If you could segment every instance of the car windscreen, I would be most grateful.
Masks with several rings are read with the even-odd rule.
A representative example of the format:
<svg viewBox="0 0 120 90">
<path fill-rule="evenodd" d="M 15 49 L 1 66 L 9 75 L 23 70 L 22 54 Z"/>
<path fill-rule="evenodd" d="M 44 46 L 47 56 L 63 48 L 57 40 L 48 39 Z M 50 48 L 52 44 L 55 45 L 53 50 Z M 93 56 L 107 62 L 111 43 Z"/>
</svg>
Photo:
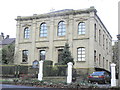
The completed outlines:
<svg viewBox="0 0 120 90">
<path fill-rule="evenodd" d="M 103 75 L 104 75 L 104 72 L 94 72 L 90 75 L 100 75 L 98 76 Z"/>
</svg>

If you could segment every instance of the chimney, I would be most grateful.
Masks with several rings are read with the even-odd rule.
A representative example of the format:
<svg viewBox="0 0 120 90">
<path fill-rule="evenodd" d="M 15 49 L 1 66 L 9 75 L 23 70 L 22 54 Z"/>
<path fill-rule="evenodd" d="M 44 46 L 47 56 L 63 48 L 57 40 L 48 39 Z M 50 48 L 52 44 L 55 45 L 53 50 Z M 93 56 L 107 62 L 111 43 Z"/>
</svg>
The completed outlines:
<svg viewBox="0 0 120 90">
<path fill-rule="evenodd" d="M 9 35 L 7 35 L 5 39 L 8 39 L 9 37 Z"/>
<path fill-rule="evenodd" d="M 1 32 L 2 39 L 4 39 L 4 33 Z"/>
</svg>

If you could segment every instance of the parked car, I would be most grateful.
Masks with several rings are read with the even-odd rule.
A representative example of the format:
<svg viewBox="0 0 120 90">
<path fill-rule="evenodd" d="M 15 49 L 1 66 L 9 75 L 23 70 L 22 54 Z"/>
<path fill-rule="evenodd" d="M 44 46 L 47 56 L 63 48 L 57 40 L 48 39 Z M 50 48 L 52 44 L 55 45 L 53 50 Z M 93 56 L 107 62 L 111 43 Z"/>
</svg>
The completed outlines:
<svg viewBox="0 0 120 90">
<path fill-rule="evenodd" d="M 88 76 L 88 82 L 93 83 L 93 82 L 102 83 L 110 83 L 111 79 L 110 75 L 105 71 L 97 71 L 95 72 L 94 72 Z"/>
</svg>

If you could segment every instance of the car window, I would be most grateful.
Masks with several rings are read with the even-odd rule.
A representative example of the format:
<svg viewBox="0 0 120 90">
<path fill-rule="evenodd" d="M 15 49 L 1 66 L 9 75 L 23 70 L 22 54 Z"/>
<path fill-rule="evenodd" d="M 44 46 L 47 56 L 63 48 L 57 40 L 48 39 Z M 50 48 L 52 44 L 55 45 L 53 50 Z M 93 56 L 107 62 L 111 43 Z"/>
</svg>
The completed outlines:
<svg viewBox="0 0 120 90">
<path fill-rule="evenodd" d="M 90 75 L 104 75 L 104 72 L 94 72 Z"/>
</svg>

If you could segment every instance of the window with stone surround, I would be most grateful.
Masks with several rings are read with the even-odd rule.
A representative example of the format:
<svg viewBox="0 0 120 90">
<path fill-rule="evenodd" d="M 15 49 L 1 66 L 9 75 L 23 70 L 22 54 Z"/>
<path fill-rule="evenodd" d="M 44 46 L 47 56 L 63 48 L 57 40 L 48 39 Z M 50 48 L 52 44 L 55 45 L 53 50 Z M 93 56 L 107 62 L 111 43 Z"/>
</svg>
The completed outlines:
<svg viewBox="0 0 120 90">
<path fill-rule="evenodd" d="M 42 23 L 40 26 L 40 37 L 47 37 L 47 27 L 46 23 Z"/>
<path fill-rule="evenodd" d="M 97 38 L 97 36 L 96 38 L 97 34 L 97 26 L 98 25 L 94 24 L 94 38 L 96 42 Z"/>
<path fill-rule="evenodd" d="M 58 24 L 58 36 L 65 36 L 66 32 L 65 22 L 64 21 L 60 21 Z"/>
<path fill-rule="evenodd" d="M 80 47 L 78 48 L 77 49 L 77 61 L 85 61 L 85 47 Z"/>
<path fill-rule="evenodd" d="M 40 50 L 39 54 L 40 52 L 40 60 L 45 60 L 46 55 L 46 51 L 44 50 Z"/>
<path fill-rule="evenodd" d="M 30 37 L 30 30 L 27 26 L 24 30 L 24 38 L 27 39 Z"/>
<path fill-rule="evenodd" d="M 78 25 L 78 34 L 80 35 L 85 34 L 85 22 L 80 22 Z"/>
<path fill-rule="evenodd" d="M 101 46 L 101 30 L 99 28 L 99 43 Z"/>
<path fill-rule="evenodd" d="M 28 62 L 28 50 L 23 50 L 22 53 L 22 62 Z"/>
</svg>

